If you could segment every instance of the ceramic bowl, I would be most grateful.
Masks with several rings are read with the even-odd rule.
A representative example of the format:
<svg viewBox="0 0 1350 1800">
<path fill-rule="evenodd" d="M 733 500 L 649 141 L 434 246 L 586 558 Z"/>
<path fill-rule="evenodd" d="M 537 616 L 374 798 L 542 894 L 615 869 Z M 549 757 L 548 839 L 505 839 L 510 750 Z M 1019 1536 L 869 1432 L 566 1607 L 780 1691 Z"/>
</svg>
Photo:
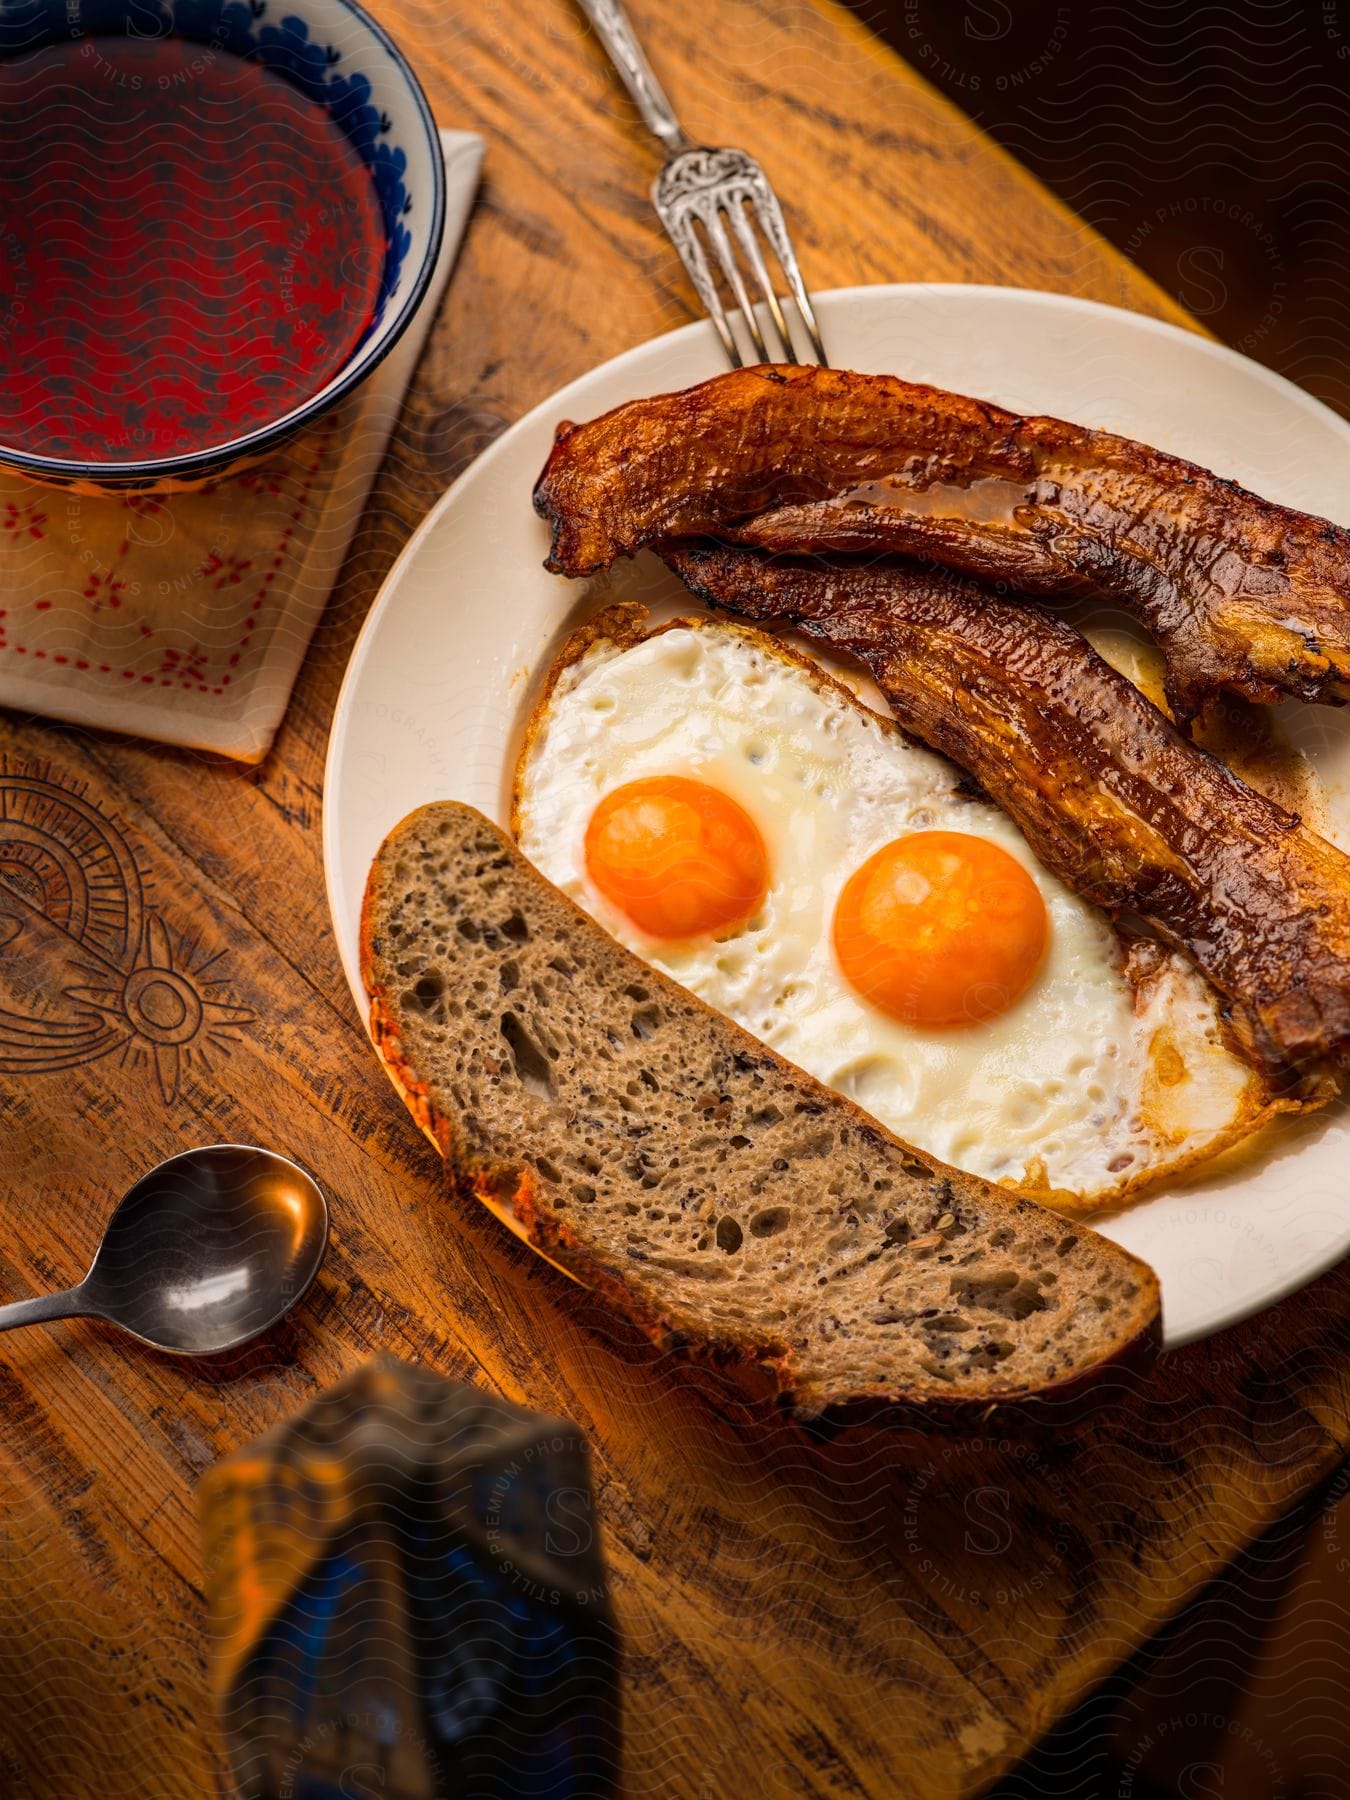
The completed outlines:
<svg viewBox="0 0 1350 1800">
<path fill-rule="evenodd" d="M 44 483 L 90 492 L 161 491 L 190 488 L 261 460 L 357 388 L 386 356 L 408 325 L 424 296 L 439 253 L 444 226 L 445 186 L 443 155 L 430 107 L 411 69 L 391 38 L 354 0 L 0 0 L 0 56 L 22 55 L 44 45 L 97 36 L 171 36 L 260 62 L 328 110 L 372 175 L 385 233 L 383 269 L 373 316 L 352 352 L 326 385 L 284 414 L 257 424 L 232 439 L 142 460 L 47 457 L 0 442 L 0 466 Z"/>
</svg>

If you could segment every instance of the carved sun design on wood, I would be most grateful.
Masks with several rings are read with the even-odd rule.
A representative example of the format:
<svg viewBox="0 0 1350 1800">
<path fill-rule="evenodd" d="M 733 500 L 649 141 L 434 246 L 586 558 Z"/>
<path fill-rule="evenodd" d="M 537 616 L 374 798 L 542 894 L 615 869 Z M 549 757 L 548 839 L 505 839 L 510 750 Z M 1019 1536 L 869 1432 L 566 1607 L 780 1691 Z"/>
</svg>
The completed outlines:
<svg viewBox="0 0 1350 1800">
<path fill-rule="evenodd" d="M 37 1074 L 77 1067 L 117 1053 L 121 1062 L 151 1065 L 164 1103 L 174 1104 L 186 1070 L 198 1066 L 209 1072 L 214 1054 L 222 1053 L 256 1015 L 232 1002 L 221 968 L 222 951 L 207 956 L 197 944 L 175 947 L 162 918 L 147 906 L 141 871 L 121 829 L 77 787 L 57 782 L 50 773 L 0 767 L 0 1074 Z"/>
<path fill-rule="evenodd" d="M 196 1062 L 210 1072 L 212 1050 L 224 1050 L 237 1034 L 237 1028 L 252 1021 L 254 1014 L 211 995 L 225 983 L 207 978 L 205 972 L 218 958 L 213 957 L 193 968 L 187 963 L 178 968 L 164 923 L 153 914 L 146 919 L 141 959 L 121 987 L 75 986 L 64 990 L 67 998 L 104 1016 L 112 1029 L 125 1033 L 121 1059 L 133 1057 L 152 1061 L 165 1104 L 175 1101 L 184 1068 Z"/>
</svg>

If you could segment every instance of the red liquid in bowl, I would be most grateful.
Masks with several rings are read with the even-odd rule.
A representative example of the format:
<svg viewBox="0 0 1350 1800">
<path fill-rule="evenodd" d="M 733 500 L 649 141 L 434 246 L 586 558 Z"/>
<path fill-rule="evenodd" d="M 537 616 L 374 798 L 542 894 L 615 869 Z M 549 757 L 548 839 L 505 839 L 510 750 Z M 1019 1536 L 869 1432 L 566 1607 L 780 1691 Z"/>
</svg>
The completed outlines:
<svg viewBox="0 0 1350 1800">
<path fill-rule="evenodd" d="M 0 62 L 0 234 L 6 274 L 0 298 L 0 444 L 47 457 L 123 463 L 215 447 L 274 420 L 317 393 L 341 369 L 373 315 L 383 269 L 385 231 L 371 175 L 327 112 L 268 69 L 223 52 L 177 39 L 88 38 Z"/>
</svg>

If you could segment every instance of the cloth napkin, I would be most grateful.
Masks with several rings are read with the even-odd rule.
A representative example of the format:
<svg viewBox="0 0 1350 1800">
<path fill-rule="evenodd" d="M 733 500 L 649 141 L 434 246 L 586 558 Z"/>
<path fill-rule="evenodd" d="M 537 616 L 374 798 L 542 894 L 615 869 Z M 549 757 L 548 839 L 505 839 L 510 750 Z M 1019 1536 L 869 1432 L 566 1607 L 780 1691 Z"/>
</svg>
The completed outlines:
<svg viewBox="0 0 1350 1800">
<path fill-rule="evenodd" d="M 476 192 L 484 145 L 476 135 L 441 132 L 448 181 L 444 245 L 427 294 L 399 343 L 367 382 L 265 464 L 185 494 L 86 497 L 0 472 L 0 707 L 212 751 L 249 763 L 263 759 L 281 722 L 297 672 L 358 523 L 412 373 L 442 298 Z"/>
</svg>

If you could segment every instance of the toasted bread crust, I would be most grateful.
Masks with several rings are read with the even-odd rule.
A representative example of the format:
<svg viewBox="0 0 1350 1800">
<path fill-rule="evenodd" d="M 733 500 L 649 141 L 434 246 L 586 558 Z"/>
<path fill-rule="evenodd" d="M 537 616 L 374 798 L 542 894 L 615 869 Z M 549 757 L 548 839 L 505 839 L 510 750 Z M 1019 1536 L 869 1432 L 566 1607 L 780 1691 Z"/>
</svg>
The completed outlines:
<svg viewBox="0 0 1350 1800">
<path fill-rule="evenodd" d="M 533 870 L 498 831 L 472 809 L 444 803 L 415 812 L 390 834 L 374 863 L 363 906 L 361 956 L 375 1044 L 418 1122 L 440 1146 L 456 1193 L 507 1205 L 532 1244 L 594 1290 L 653 1340 L 727 1367 L 766 1367 L 805 1413 L 870 1404 L 917 1406 L 948 1416 L 1036 1395 L 1057 1396 L 1080 1390 L 1085 1379 L 1150 1356 L 1158 1342 L 1159 1300 L 1156 1279 L 1146 1265 L 1079 1226 L 1056 1220 L 1053 1226 L 1129 1290 L 1114 1319 L 1102 1321 L 1095 1351 L 1041 1384 L 970 1383 L 965 1390 L 875 1380 L 841 1387 L 804 1369 L 791 1326 L 775 1331 L 759 1323 L 724 1330 L 694 1305 L 662 1293 L 656 1279 L 633 1279 L 574 1215 L 566 1215 L 528 1163 L 526 1145 L 485 1154 L 471 1145 L 463 1121 L 416 1059 L 409 1042 L 411 1029 L 383 943 L 400 885 L 393 874 L 401 856 L 415 856 L 433 831 L 470 833 L 521 893 L 526 891 L 557 937 L 582 942 L 622 970 L 628 963 L 672 1018 L 691 1017 L 726 1050 L 728 1063 L 752 1071 L 768 1093 L 800 1096 L 807 1109 L 842 1127 L 894 1174 L 915 1168 L 956 1211 L 1042 1227 L 1048 1217 L 1032 1203 L 946 1168 L 899 1143 L 849 1101 L 827 1091 L 608 938 L 599 927 Z"/>
</svg>

